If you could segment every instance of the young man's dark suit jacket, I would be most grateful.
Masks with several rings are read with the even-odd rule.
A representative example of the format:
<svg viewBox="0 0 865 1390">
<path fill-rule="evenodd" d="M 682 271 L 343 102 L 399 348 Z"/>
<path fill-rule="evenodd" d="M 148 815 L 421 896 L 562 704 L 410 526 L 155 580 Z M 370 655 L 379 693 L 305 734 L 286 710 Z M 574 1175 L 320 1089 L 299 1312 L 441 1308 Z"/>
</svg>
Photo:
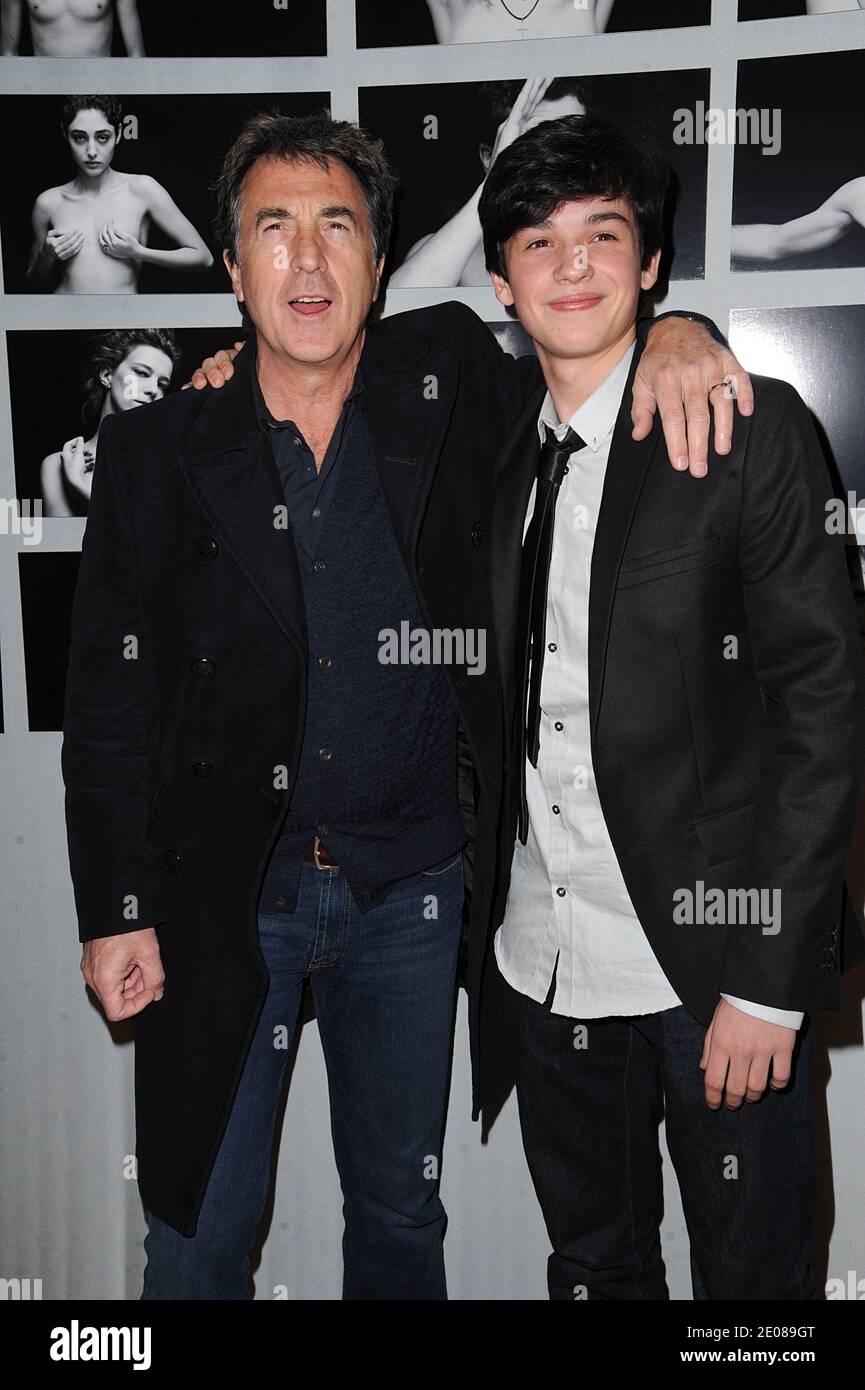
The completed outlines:
<svg viewBox="0 0 865 1390">
<path fill-rule="evenodd" d="M 186 1235 L 194 1234 L 204 1192 L 265 995 L 268 976 L 258 944 L 256 906 L 264 870 L 284 816 L 301 746 L 307 663 L 303 593 L 290 529 L 272 524 L 285 501 L 270 448 L 255 419 L 251 383 L 255 353 L 251 342 L 237 359 L 235 375 L 222 389 L 180 392 L 140 411 L 112 416 L 103 425 L 73 609 L 62 753 L 70 859 L 81 941 L 156 926 L 166 977 L 165 995 L 136 1016 L 134 1027 L 138 1174 L 142 1199 L 157 1215 Z M 401 554 L 430 627 L 491 629 L 488 559 L 495 462 L 516 417 L 540 376 L 536 360 L 507 358 L 475 314 L 455 302 L 387 318 L 368 330 L 362 357 L 364 397 L 375 458 Z M 503 753 L 501 690 L 494 646 L 488 639 L 486 673 L 447 668 L 462 730 L 463 809 L 477 849 L 467 963 L 476 1001 L 493 886 Z M 279 767 L 288 769 L 289 791 L 273 787 Z M 477 1088 L 477 1026 L 472 1027 L 472 1068 Z M 474 827 L 472 780 L 479 800 Z"/>
<path fill-rule="evenodd" d="M 611 446 L 592 558 L 589 607 L 588 669 L 592 758 L 600 802 L 631 900 L 664 971 L 687 1009 L 708 1026 L 721 992 L 784 1009 L 803 1010 L 838 1007 L 839 971 L 864 958 L 863 937 L 850 912 L 842 913 L 843 875 L 865 755 L 865 675 L 842 538 L 827 533 L 825 505 L 834 491 L 808 411 L 792 386 L 755 376 L 756 413 L 735 419 L 732 453 L 722 458 L 710 450 L 708 476 L 699 480 L 672 470 L 659 426 L 640 444 L 631 440 L 630 389 L 641 351 L 638 344 Z M 504 679 L 506 724 L 515 729 L 514 648 L 523 526 L 539 449 L 536 423 L 545 388 L 530 399 L 498 466 L 492 557 L 494 624 Z M 675 925 L 673 892 L 701 882 L 708 888 L 780 888 L 781 930 L 764 936 L 759 926 Z M 503 919 L 516 827 L 520 769 L 511 744 L 506 772 L 499 869 L 491 929 Z"/>
</svg>

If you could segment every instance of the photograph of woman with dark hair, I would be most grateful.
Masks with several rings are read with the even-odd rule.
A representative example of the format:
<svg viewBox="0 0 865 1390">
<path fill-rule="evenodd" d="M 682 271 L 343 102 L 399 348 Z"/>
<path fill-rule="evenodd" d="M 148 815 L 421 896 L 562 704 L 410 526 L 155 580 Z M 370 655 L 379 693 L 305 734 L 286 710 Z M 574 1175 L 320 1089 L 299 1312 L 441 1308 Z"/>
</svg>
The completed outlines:
<svg viewBox="0 0 865 1390">
<path fill-rule="evenodd" d="M 85 370 L 84 393 L 81 415 L 85 433 L 66 441 L 60 449 L 46 456 L 41 465 L 40 477 L 44 516 L 81 516 L 87 513 L 101 423 L 109 414 L 128 411 L 162 398 L 168 389 L 181 355 L 174 333 L 166 329 L 131 329 L 105 332 L 96 338 Z"/>
<path fill-rule="evenodd" d="M 141 266 L 145 263 L 176 270 L 208 270 L 213 263 L 212 254 L 192 223 L 185 217 L 164 187 L 149 174 L 120 172 L 111 167 L 121 135 L 123 114 L 119 100 L 112 96 L 72 96 L 65 100 L 61 114 L 61 128 L 77 172 L 71 181 L 40 192 L 32 209 L 32 247 L 26 275 L 34 281 L 50 282 L 60 268 L 60 279 L 53 290 L 55 294 L 95 293 L 106 294 L 136 293 Z M 178 244 L 172 249 L 153 248 L 147 245 L 151 223 Z"/>
</svg>

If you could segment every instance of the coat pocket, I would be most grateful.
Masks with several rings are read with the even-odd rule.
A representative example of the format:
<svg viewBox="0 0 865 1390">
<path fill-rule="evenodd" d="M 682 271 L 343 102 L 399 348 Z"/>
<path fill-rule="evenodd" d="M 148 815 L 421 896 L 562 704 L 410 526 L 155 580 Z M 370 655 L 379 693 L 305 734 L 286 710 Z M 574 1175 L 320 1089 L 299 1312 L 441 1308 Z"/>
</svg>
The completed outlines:
<svg viewBox="0 0 865 1390">
<path fill-rule="evenodd" d="M 631 556 L 623 561 L 619 573 L 618 588 L 623 588 L 657 579 L 664 578 L 716 563 L 722 558 L 722 541 L 718 534 L 701 540 L 697 540 L 675 547 Z"/>
<path fill-rule="evenodd" d="M 714 865 L 742 856 L 748 852 L 753 836 L 755 803 L 753 799 L 712 815 L 693 818 L 693 824 L 708 863 Z"/>
</svg>

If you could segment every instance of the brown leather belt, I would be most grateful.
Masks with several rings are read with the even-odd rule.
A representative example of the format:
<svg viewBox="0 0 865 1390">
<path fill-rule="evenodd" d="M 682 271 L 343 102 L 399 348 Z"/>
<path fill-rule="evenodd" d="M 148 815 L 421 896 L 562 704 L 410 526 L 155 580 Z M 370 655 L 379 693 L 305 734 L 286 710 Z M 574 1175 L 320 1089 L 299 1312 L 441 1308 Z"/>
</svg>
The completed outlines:
<svg viewBox="0 0 865 1390">
<path fill-rule="evenodd" d="M 303 852 L 304 861 L 313 862 L 319 870 L 339 868 L 338 863 L 332 857 L 327 849 L 321 843 L 317 834 Z"/>
</svg>

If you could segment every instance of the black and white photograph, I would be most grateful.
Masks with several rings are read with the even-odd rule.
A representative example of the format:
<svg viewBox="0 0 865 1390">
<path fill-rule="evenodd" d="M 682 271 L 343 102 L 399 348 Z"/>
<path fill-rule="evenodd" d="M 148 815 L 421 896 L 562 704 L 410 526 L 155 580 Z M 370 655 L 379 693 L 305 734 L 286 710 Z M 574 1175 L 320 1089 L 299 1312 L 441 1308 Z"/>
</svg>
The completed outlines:
<svg viewBox="0 0 865 1390">
<path fill-rule="evenodd" d="M 770 115 L 776 149 L 766 154 L 759 141 L 736 144 L 731 239 L 731 262 L 734 270 L 795 270 L 865 266 L 865 153 L 858 135 L 865 127 L 865 52 L 859 50 L 746 61 L 739 64 L 736 108 Z"/>
<path fill-rule="evenodd" d="M 662 0 L 650 5 L 643 0 L 400 0 L 392 5 L 377 0 L 356 0 L 358 45 L 362 47 L 558 39 L 639 30 L 674 28 L 707 24 L 710 17 L 710 0 Z"/>
<path fill-rule="evenodd" d="M 76 95 L 63 98 L 1 97 L 3 200 L 1 215 L 5 292 L 68 294 L 209 293 L 229 290 L 224 264 L 212 247 L 212 206 L 209 186 L 238 127 L 256 110 L 276 107 L 292 115 L 327 106 L 328 93 L 305 94 L 134 96 Z"/>
<path fill-rule="evenodd" d="M 499 154 L 524 133 L 549 120 L 590 113 L 638 130 L 670 161 L 674 182 L 669 233 L 670 253 L 664 260 L 664 279 L 700 279 L 705 269 L 706 145 L 674 143 L 674 111 L 708 101 L 708 72 L 698 70 L 594 76 L 561 76 L 520 80 L 361 89 L 360 124 L 383 141 L 402 183 L 391 252 L 389 286 L 394 289 L 488 285 L 477 209 L 486 176 Z"/>
<path fill-rule="evenodd" d="M 326 0 L 246 0 L 241 11 L 232 0 L 109 0 L 0 0 L 0 51 L 3 56 L 54 58 L 168 57 L 318 55 L 326 53 Z"/>
<path fill-rule="evenodd" d="M 49 1359 L 258 1380 L 289 1363 L 293 1315 L 245 1313 L 248 1303 L 620 1301 L 615 1369 L 633 1377 L 687 1361 L 810 1362 L 839 1383 L 857 1361 L 853 1316 L 821 1305 L 865 1300 L 865 452 L 865 0 L 0 0 L 0 880 L 0 1136 L 0 1301 L 35 1302 L 12 1338 L 26 1377 Z M 587 1366 L 610 1361 L 609 1317 L 575 1311 Z"/>
<path fill-rule="evenodd" d="M 844 494 L 851 493 L 865 505 L 865 456 L 862 449 L 862 402 L 865 398 L 865 309 L 860 305 L 839 305 L 835 306 L 738 309 L 731 314 L 729 338 L 736 354 L 756 372 L 781 378 L 795 387 L 811 412 L 831 469 Z"/>
<path fill-rule="evenodd" d="M 738 17 L 740 21 L 833 14 L 849 11 L 865 11 L 865 0 L 739 0 L 739 8 Z"/>
<path fill-rule="evenodd" d="M 181 388 L 200 361 L 240 337 L 240 323 L 233 328 L 189 329 L 157 328 L 111 330 L 95 333 L 67 329 L 63 332 L 25 331 L 7 333 L 17 497 L 41 500 L 43 517 L 85 517 L 98 456 L 98 439 L 103 422 L 109 415 L 137 410 Z"/>
</svg>

